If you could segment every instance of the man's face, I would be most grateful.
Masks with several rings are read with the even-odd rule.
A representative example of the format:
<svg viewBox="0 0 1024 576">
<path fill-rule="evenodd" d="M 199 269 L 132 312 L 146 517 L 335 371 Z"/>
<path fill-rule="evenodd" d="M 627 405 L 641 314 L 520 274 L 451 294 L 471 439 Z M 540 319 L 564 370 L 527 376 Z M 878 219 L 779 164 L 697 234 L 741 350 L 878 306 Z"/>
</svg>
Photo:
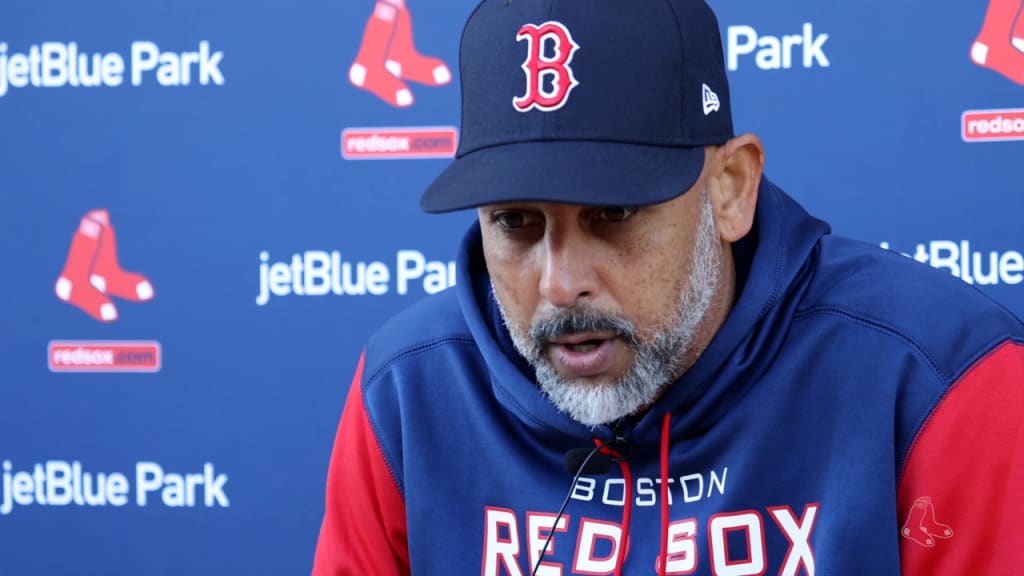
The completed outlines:
<svg viewBox="0 0 1024 576">
<path fill-rule="evenodd" d="M 725 307 L 717 296 L 722 273 L 722 243 L 715 226 L 711 205 L 703 180 L 691 191 L 663 204 L 638 208 L 581 206 L 547 203 L 521 203 L 479 208 L 484 253 L 496 297 L 515 346 L 535 369 L 539 386 L 560 410 L 586 425 L 597 426 L 634 413 L 648 406 L 694 361 L 724 317 Z"/>
</svg>

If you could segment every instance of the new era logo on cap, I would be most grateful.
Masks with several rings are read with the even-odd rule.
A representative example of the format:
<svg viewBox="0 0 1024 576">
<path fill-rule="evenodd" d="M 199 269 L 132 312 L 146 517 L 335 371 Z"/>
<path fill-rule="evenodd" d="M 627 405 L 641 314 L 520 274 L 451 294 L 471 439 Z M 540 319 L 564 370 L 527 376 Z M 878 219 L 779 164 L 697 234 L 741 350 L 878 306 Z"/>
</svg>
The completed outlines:
<svg viewBox="0 0 1024 576">
<path fill-rule="evenodd" d="M 713 112 L 719 111 L 721 105 L 717 94 L 706 84 L 702 84 L 702 95 L 704 116 L 706 116 Z"/>
</svg>

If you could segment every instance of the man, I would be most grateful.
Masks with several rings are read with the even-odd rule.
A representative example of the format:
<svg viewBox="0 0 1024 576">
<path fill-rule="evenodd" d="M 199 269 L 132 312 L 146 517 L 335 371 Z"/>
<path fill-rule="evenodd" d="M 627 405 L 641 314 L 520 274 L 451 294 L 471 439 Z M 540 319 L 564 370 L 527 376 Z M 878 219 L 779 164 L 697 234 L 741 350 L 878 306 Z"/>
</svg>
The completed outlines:
<svg viewBox="0 0 1024 576">
<path fill-rule="evenodd" d="M 332 457 L 314 574 L 706 574 L 911 575 L 1024 574 L 1024 427 L 1024 325 L 966 283 L 889 251 L 835 236 L 763 176 L 763 145 L 754 135 L 734 135 L 718 22 L 702 0 L 484 0 L 471 15 L 462 37 L 462 140 L 457 158 L 423 195 L 427 212 L 477 208 L 479 219 L 461 242 L 457 286 L 400 314 L 371 338 L 355 373 Z"/>
</svg>

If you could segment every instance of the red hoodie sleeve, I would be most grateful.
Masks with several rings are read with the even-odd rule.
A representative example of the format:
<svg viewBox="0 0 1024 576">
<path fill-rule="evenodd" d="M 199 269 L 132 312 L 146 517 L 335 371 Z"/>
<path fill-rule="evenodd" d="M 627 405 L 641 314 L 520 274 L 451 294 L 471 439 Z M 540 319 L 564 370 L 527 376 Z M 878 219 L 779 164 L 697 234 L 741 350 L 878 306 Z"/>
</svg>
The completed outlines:
<svg viewBox="0 0 1024 576">
<path fill-rule="evenodd" d="M 364 356 L 360 359 L 341 418 L 328 471 L 325 512 L 317 545 L 312 574 L 316 576 L 367 575 L 389 576 L 410 574 L 404 501 L 380 448 L 366 413 L 362 391 Z"/>
<path fill-rule="evenodd" d="M 1007 342 L 978 361 L 954 384 L 923 426 L 911 449 L 898 490 L 898 502 L 902 572 L 904 576 L 959 576 L 967 574 L 1024 574 L 1024 345 Z"/>
</svg>

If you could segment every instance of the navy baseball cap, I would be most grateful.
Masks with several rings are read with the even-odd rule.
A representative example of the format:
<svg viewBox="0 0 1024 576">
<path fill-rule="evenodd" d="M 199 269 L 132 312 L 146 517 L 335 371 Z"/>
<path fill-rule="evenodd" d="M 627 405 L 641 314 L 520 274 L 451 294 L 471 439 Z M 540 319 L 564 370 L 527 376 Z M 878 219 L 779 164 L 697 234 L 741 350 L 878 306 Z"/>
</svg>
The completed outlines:
<svg viewBox="0 0 1024 576">
<path fill-rule="evenodd" d="M 586 205 L 633 206 L 666 202 L 691 188 L 702 170 L 706 146 L 721 144 L 733 137 L 729 92 L 718 20 L 704 0 L 483 0 L 470 16 L 463 31 L 460 52 L 462 95 L 461 136 L 455 159 L 435 180 L 421 197 L 421 207 L 428 212 L 445 212 L 492 204 L 522 201 L 541 201 Z"/>
</svg>

